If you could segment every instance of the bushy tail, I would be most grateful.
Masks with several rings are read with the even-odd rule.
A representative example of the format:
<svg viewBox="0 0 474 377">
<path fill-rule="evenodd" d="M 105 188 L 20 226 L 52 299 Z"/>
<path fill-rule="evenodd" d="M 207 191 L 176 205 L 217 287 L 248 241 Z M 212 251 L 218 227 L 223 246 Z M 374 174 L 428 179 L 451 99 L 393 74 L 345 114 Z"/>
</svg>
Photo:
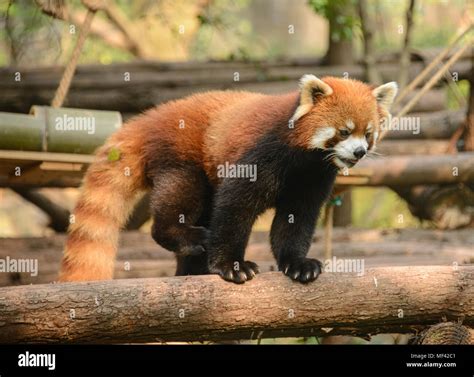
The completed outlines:
<svg viewBox="0 0 474 377">
<path fill-rule="evenodd" d="M 124 226 L 135 204 L 145 190 L 144 166 L 137 141 L 127 130 L 122 129 L 110 138 L 108 142 L 98 150 L 95 162 L 91 164 L 85 176 L 80 197 L 70 221 L 70 225 L 59 277 L 59 281 L 76 281 L 112 279 L 120 229 Z"/>
</svg>

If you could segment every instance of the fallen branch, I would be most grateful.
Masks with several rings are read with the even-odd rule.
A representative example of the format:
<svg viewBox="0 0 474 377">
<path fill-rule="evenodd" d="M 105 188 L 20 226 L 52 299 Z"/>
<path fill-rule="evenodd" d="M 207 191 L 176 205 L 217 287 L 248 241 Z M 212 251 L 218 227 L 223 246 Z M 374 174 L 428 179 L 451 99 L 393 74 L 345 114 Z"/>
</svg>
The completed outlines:
<svg viewBox="0 0 474 377">
<path fill-rule="evenodd" d="M 410 332 L 438 322 L 444 317 L 451 321 L 463 317 L 465 326 L 474 325 L 474 267 L 429 267 L 396 267 L 368 269 L 364 275 L 359 277 L 354 274 L 324 273 L 316 282 L 306 285 L 298 284 L 279 273 L 262 274 L 243 285 L 235 285 L 224 281 L 216 276 L 201 276 L 42 285 L 0 288 L 0 343 L 97 343 L 249 339 L 260 337 L 317 336 L 342 334 L 359 335 L 393 332 Z"/>
</svg>

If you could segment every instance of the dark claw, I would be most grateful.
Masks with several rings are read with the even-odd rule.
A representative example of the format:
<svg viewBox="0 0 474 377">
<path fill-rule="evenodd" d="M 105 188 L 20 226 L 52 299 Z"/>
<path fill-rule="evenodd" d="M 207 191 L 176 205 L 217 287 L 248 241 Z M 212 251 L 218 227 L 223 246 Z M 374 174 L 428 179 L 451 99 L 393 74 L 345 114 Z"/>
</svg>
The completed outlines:
<svg viewBox="0 0 474 377">
<path fill-rule="evenodd" d="M 259 271 L 258 267 L 254 262 L 245 261 L 239 262 L 239 269 L 237 272 L 234 268 L 235 265 L 233 261 L 231 262 L 224 262 L 218 263 L 213 267 L 210 268 L 210 272 L 216 274 L 220 275 L 224 280 L 233 282 L 237 284 L 241 284 L 247 281 L 252 279 Z"/>
<path fill-rule="evenodd" d="M 293 280 L 298 281 L 302 283 L 307 283 L 316 280 L 319 275 L 322 271 L 322 263 L 316 259 L 306 258 L 298 259 L 284 264 L 280 269 L 284 274 L 288 276 Z"/>
</svg>

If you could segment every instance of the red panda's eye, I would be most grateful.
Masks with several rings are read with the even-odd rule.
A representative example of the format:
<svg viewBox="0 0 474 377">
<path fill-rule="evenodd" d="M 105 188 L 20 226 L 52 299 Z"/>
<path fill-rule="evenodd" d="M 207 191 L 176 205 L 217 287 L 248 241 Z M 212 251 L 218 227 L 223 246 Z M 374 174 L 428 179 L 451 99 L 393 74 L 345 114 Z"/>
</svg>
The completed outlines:
<svg viewBox="0 0 474 377">
<path fill-rule="evenodd" d="M 339 132 L 341 137 L 345 138 L 349 136 L 350 135 L 350 131 L 346 129 L 340 129 Z"/>
<path fill-rule="evenodd" d="M 369 132 L 367 133 L 366 133 L 365 137 L 367 141 L 370 139 L 371 135 L 371 133 Z"/>
</svg>

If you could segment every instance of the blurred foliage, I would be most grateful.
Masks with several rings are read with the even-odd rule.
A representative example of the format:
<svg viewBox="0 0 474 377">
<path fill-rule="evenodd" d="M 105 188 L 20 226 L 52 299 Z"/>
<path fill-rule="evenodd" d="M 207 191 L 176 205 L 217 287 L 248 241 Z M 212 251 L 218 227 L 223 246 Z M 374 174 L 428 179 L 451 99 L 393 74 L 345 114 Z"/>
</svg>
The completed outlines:
<svg viewBox="0 0 474 377">
<path fill-rule="evenodd" d="M 354 41 L 357 53 L 362 54 L 361 36 L 355 0 L 210 0 L 206 1 L 188 0 L 114 0 L 121 12 L 140 37 L 140 43 L 146 52 L 146 58 L 162 60 L 200 60 L 215 59 L 238 60 L 272 59 L 293 56 L 312 56 L 324 53 L 328 39 L 325 34 L 327 27 L 321 18 L 332 20 L 331 37 L 333 41 L 348 39 Z M 33 0 L 0 0 L 0 65 L 12 64 L 24 66 L 38 66 L 64 63 L 69 57 L 78 34 L 70 34 L 68 21 L 56 20 L 43 14 Z M 452 37 L 467 4 L 462 0 L 439 1 L 417 0 L 412 44 L 416 48 L 444 46 Z M 404 14 L 408 1 L 370 0 L 368 4 L 368 11 L 374 18 L 376 29 L 374 42 L 378 52 L 399 49 L 404 36 L 398 32 L 399 26 L 405 23 Z M 129 61 L 137 58 L 131 52 L 112 46 L 99 37 L 90 34 L 80 59 L 81 64 L 99 62 L 103 64 Z M 80 0 L 67 0 L 67 7 L 76 13 L 85 12 Z M 96 16 L 102 23 L 120 33 L 103 12 L 98 12 Z M 296 30 L 295 36 L 289 36 L 287 28 L 292 23 Z M 184 26 L 185 32 L 179 30 Z"/>
<path fill-rule="evenodd" d="M 214 0 L 210 6 L 205 6 L 197 16 L 199 27 L 193 41 L 190 45 L 190 54 L 197 59 L 204 59 L 210 57 L 216 59 L 248 61 L 254 59 L 258 53 L 259 47 L 263 47 L 262 42 L 254 32 L 251 22 L 247 19 L 241 17 L 242 12 L 249 7 L 250 0 Z"/>
<path fill-rule="evenodd" d="M 354 27 L 360 24 L 360 20 L 355 11 L 355 7 L 357 4 L 357 0 L 308 0 L 308 5 L 317 13 L 329 20 L 330 24 L 334 26 L 331 31 L 331 40 L 337 42 L 343 40 L 352 40 Z"/>
<path fill-rule="evenodd" d="M 446 86 L 447 107 L 451 110 L 460 110 L 463 106 L 459 102 L 458 98 L 450 87 Z M 464 99 L 465 103 L 468 104 L 469 93 L 469 89 L 470 89 L 468 80 L 462 80 L 454 84 L 459 88 L 459 93 Z"/>
<path fill-rule="evenodd" d="M 409 210 L 406 202 L 390 189 L 384 188 L 373 188 L 357 187 L 352 190 L 352 206 L 353 204 L 352 216 L 353 226 L 359 228 L 409 228 L 424 227 L 425 225 L 412 215 Z"/>
</svg>

